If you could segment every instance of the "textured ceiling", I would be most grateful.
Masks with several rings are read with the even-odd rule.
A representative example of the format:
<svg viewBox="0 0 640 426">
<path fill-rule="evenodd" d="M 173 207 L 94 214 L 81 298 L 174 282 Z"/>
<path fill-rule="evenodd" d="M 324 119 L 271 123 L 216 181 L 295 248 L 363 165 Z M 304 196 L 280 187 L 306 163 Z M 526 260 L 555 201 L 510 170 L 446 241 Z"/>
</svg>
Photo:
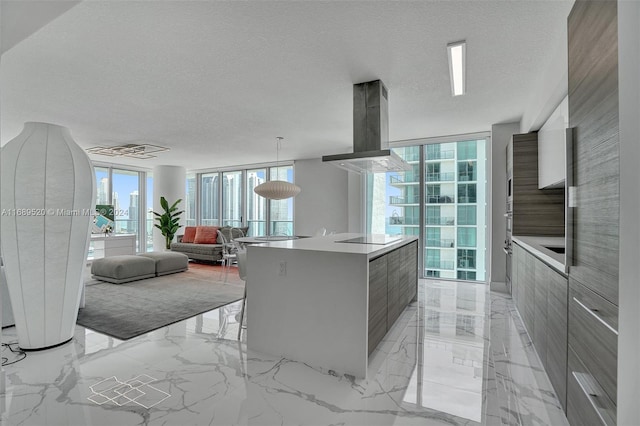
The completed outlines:
<svg viewBox="0 0 640 426">
<path fill-rule="evenodd" d="M 548 67 L 552 52 L 563 39 L 571 1 L 392 1 L 365 2 L 313 1 L 250 1 L 244 2 L 192 1 L 83 1 L 7 51 L 0 62 L 0 81 L 2 145 L 19 133 L 24 121 L 43 121 L 66 125 L 82 147 L 140 142 L 172 147 L 153 160 L 124 160 L 116 162 L 150 167 L 157 164 L 180 165 L 195 169 L 275 161 L 275 136 L 285 137 L 279 159 L 301 159 L 352 151 L 352 84 L 381 78 L 389 89 L 390 140 L 398 140 L 490 130 L 491 124 L 519 120 L 535 87 L 536 78 Z M 467 39 L 467 95 L 453 98 L 450 93 L 446 43 Z M 108 161 L 109 157 L 92 156 L 95 160 Z"/>
</svg>

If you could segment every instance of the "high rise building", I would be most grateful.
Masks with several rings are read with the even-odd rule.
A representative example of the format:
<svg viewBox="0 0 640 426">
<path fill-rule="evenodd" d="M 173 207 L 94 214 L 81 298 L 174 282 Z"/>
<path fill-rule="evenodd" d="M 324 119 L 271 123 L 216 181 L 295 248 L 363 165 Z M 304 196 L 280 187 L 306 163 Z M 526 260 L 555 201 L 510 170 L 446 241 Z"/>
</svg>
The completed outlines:
<svg viewBox="0 0 640 426">
<path fill-rule="evenodd" d="M 223 226 L 241 226 L 242 220 L 242 172 L 225 172 L 223 175 Z"/>
<path fill-rule="evenodd" d="M 191 175 L 187 179 L 185 211 L 185 218 L 187 226 L 195 226 L 196 213 L 196 209 L 195 205 L 196 201 L 196 181 L 195 176 Z"/>
<path fill-rule="evenodd" d="M 201 209 L 202 225 L 210 225 L 215 226 L 220 225 L 218 221 L 219 207 L 219 198 L 218 194 L 219 188 L 219 180 L 218 173 L 206 175 L 202 175 L 201 204 Z"/>
<path fill-rule="evenodd" d="M 258 176 L 258 172 L 247 172 L 247 188 L 251 189 L 247 195 L 247 206 L 246 210 L 247 214 L 247 224 L 249 227 L 249 232 L 253 235 L 265 235 L 266 217 L 266 203 L 264 198 L 255 193 L 252 189 L 265 182 L 265 178 Z"/>
<path fill-rule="evenodd" d="M 292 235 L 293 228 L 292 223 L 292 207 L 293 203 L 291 199 L 285 199 L 281 200 L 270 200 L 270 209 L 271 235 Z M 292 181 L 288 174 L 292 171 L 290 167 L 283 167 L 275 168 L 271 168 L 270 180 Z"/>
<path fill-rule="evenodd" d="M 97 186 L 96 204 L 108 204 L 109 202 L 108 196 L 109 190 L 108 185 L 109 187 L 109 181 L 107 177 L 103 177 L 105 178 L 101 178 Z"/>
<path fill-rule="evenodd" d="M 139 205 L 139 194 L 137 190 L 130 193 L 130 197 L 128 213 L 127 231 L 131 233 L 138 233 L 138 225 L 139 217 L 138 219 Z"/>
</svg>

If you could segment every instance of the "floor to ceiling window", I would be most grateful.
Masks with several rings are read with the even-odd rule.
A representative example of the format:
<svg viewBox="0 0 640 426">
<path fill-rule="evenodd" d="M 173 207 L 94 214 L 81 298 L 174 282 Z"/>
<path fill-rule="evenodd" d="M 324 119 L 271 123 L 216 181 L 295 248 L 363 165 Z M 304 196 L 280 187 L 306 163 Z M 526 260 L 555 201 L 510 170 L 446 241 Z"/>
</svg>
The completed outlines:
<svg viewBox="0 0 640 426">
<path fill-rule="evenodd" d="M 112 174 L 112 203 L 114 208 L 115 224 L 115 233 L 135 234 L 138 235 L 139 231 L 139 172 L 126 170 L 113 169 Z"/>
<path fill-rule="evenodd" d="M 185 203 L 184 202 L 185 210 L 184 217 L 186 226 L 196 226 L 196 175 L 193 173 L 188 173 L 186 176 Z"/>
<path fill-rule="evenodd" d="M 270 208 L 269 227 L 270 231 L 270 235 L 288 235 L 290 236 L 294 234 L 293 223 L 293 198 L 279 200 L 269 200 Z M 280 180 L 293 183 L 293 166 L 284 166 L 282 167 L 274 167 L 270 168 L 270 180 Z"/>
<path fill-rule="evenodd" d="M 200 225 L 216 226 L 220 226 L 219 216 L 220 214 L 219 208 L 220 186 L 220 177 L 218 173 L 207 173 L 201 175 L 200 179 L 201 183 L 200 200 Z"/>
<path fill-rule="evenodd" d="M 137 251 L 152 251 L 151 234 L 153 219 L 152 215 L 153 207 L 153 175 L 149 172 L 101 166 L 94 166 L 96 181 L 96 204 L 111 205 L 113 209 L 115 224 L 113 233 L 136 234 Z"/>
<path fill-rule="evenodd" d="M 266 208 L 267 200 L 254 192 L 254 188 L 266 181 L 266 169 L 261 169 L 247 170 L 246 189 L 246 225 L 249 227 L 248 232 L 248 236 L 255 236 L 266 235 L 266 216 L 267 210 Z"/>
<path fill-rule="evenodd" d="M 146 185 L 145 189 L 146 195 L 146 210 L 145 214 L 146 234 L 145 238 L 146 240 L 146 251 L 149 252 L 153 251 L 153 232 L 155 220 L 155 217 L 153 213 L 154 204 L 153 199 L 153 176 L 152 172 L 146 172 Z"/>
<path fill-rule="evenodd" d="M 486 225 L 486 138 L 481 137 L 476 139 L 440 142 L 394 148 L 393 150 L 411 166 L 411 171 L 370 174 L 367 178 L 367 232 L 395 235 L 420 235 L 422 276 L 481 281 L 485 281 Z"/>
<path fill-rule="evenodd" d="M 294 199 L 276 200 L 268 200 L 254 193 L 254 188 L 268 180 L 282 180 L 294 183 L 294 170 L 292 165 L 285 166 L 230 170 L 193 174 L 187 174 L 187 225 L 235 226 L 233 227 L 248 226 L 248 236 L 275 235 L 294 235 Z M 199 218 L 190 212 L 199 212 Z M 200 197 L 194 197 L 198 192 Z M 198 184 L 200 189 L 196 189 Z"/>
<path fill-rule="evenodd" d="M 238 227 L 242 226 L 243 220 L 242 208 L 243 180 L 243 171 L 232 171 L 222 173 L 223 191 L 223 195 L 222 199 L 223 203 L 223 208 L 222 225 L 227 226 Z"/>
</svg>

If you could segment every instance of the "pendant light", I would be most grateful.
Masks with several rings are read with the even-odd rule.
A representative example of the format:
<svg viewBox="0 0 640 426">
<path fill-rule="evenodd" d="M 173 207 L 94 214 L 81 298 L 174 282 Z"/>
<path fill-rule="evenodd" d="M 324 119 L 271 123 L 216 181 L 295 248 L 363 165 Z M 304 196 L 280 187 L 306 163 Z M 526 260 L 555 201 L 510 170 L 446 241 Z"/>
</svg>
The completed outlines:
<svg viewBox="0 0 640 426">
<path fill-rule="evenodd" d="M 269 180 L 255 187 L 253 192 L 267 199 L 279 200 L 294 197 L 301 192 L 301 188 L 298 186 L 289 182 L 280 180 Z M 279 151 L 282 139 L 282 137 L 276 137 L 276 156 L 277 154 L 276 169 L 279 165 Z"/>
</svg>

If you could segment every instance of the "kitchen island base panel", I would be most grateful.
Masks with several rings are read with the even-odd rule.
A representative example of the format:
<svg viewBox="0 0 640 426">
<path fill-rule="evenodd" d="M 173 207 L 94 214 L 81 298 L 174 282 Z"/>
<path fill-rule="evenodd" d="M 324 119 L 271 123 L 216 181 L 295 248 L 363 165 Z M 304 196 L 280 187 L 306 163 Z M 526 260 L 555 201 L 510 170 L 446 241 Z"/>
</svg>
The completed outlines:
<svg viewBox="0 0 640 426">
<path fill-rule="evenodd" d="M 272 248 L 249 247 L 247 279 L 247 345 L 250 350 L 276 355 L 363 378 L 367 372 L 368 264 L 367 255 L 320 252 Z M 280 276 L 280 262 L 286 262 L 286 275 Z"/>
<path fill-rule="evenodd" d="M 247 349 L 279 356 L 343 374 L 352 375 L 357 378 L 366 378 L 369 356 L 393 326 L 398 317 L 414 297 L 417 284 L 417 266 L 414 274 L 407 270 L 417 263 L 417 242 L 415 237 L 401 237 L 394 243 L 382 245 L 362 245 L 334 242 L 355 234 L 340 234 L 334 236 L 311 238 L 284 244 L 278 243 L 248 247 L 247 260 Z M 410 262 L 394 261 L 396 254 L 413 258 Z M 397 278 L 387 271 L 396 269 L 401 271 Z M 390 295 L 393 303 L 388 303 Z"/>
</svg>

